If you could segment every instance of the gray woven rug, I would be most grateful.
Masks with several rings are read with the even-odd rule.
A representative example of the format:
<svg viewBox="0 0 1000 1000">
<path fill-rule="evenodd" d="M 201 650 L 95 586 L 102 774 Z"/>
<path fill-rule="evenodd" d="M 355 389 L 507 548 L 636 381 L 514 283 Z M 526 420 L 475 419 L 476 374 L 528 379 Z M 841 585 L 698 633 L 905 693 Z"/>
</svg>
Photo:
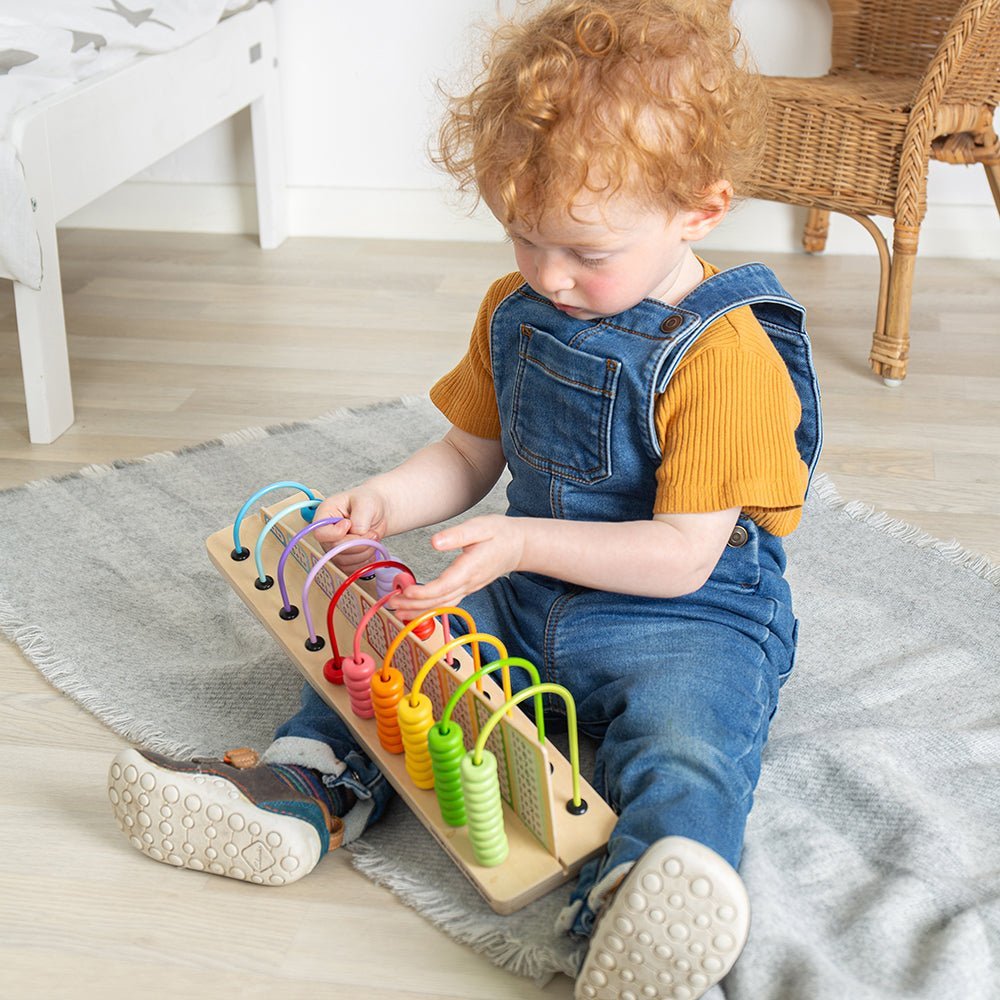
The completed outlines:
<svg viewBox="0 0 1000 1000">
<path fill-rule="evenodd" d="M 990 1000 L 1000 995 L 1000 735 L 1000 599 L 1000 572 L 981 559 L 857 504 L 843 504 L 822 478 L 814 486 L 802 526 L 789 541 L 790 570 L 801 624 L 799 659 L 772 729 L 742 868 L 755 907 L 752 934 L 743 959 L 713 996 L 739 1000 L 884 1000 L 888 998 Z M 0 493 L 4 556 L 0 570 L 0 625 L 52 683 L 130 740 L 165 752 L 215 754 L 234 744 L 268 745 L 273 728 L 297 708 L 298 673 L 212 568 L 203 549 L 204 536 L 232 522 L 241 503 L 261 485 L 286 478 L 329 492 L 393 464 L 442 431 L 442 419 L 422 398 L 338 413 L 309 424 L 243 432 L 175 454 L 161 454 Z M 575 949 L 550 929 L 564 896 L 558 891 L 509 918 L 493 915 L 406 808 L 397 805 L 354 851 L 354 864 L 454 936 L 510 970 L 538 981 L 575 969 Z M 393 543 L 392 551 L 427 579 L 441 563 L 420 531 Z M 496 492 L 483 506 L 498 510 L 503 500 Z"/>
</svg>

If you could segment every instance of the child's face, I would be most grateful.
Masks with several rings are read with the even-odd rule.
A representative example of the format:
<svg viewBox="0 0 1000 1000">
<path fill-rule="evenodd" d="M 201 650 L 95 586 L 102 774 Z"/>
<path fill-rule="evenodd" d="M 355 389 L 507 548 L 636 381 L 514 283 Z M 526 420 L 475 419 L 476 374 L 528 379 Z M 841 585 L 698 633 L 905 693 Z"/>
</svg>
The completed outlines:
<svg viewBox="0 0 1000 1000">
<path fill-rule="evenodd" d="M 533 227 L 512 225 L 508 229 L 519 270 L 531 287 L 573 318 L 585 320 L 614 315 L 628 309 L 647 297 L 672 302 L 671 290 L 686 292 L 691 286 L 689 280 L 690 262 L 694 260 L 689 244 L 704 213 L 681 211 L 673 214 L 645 208 L 619 196 L 603 203 L 579 204 L 573 207 L 573 217 L 567 212 L 545 214 Z"/>
</svg>

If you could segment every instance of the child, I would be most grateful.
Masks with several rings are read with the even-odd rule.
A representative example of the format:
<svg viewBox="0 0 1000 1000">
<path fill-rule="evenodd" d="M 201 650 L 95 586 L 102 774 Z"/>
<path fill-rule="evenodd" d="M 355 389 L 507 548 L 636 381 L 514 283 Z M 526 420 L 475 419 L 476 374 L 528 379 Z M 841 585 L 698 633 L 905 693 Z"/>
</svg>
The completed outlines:
<svg viewBox="0 0 1000 1000">
<path fill-rule="evenodd" d="M 569 932 L 592 940 L 577 982 L 577 997 L 698 997 L 726 974 L 744 946 L 750 903 L 736 871 L 768 726 L 793 661 L 796 634 L 780 538 L 795 528 L 820 442 L 818 394 L 800 309 L 761 264 L 718 273 L 690 249 L 722 220 L 753 159 L 762 107 L 754 77 L 739 66 L 724 5 L 682 0 L 557 0 L 526 21 L 500 31 L 479 86 L 454 104 L 442 130 L 440 161 L 466 187 L 473 186 L 508 232 L 519 271 L 496 280 L 483 300 L 466 357 L 432 388 L 431 398 L 452 424 L 447 434 L 394 469 L 322 502 L 317 516 L 341 515 L 321 540 L 328 547 L 346 538 L 381 539 L 467 511 L 509 468 L 508 515 L 476 517 L 434 535 L 434 547 L 461 553 L 437 579 L 404 589 L 391 605 L 401 619 L 460 602 L 478 625 L 574 694 L 582 730 L 599 740 L 594 785 L 620 815 L 604 856 L 586 866 L 559 922 Z M 352 839 L 380 814 L 391 791 L 334 714 L 307 685 L 300 714 L 282 726 L 259 766 L 180 762 L 127 750 L 112 765 L 112 797 L 135 846 L 159 860 L 262 882 L 287 882 L 309 871 L 331 842 Z M 142 837 L 138 801 L 144 788 L 152 805 L 171 803 L 183 848 Z M 359 548 L 344 568 L 369 560 Z"/>
</svg>

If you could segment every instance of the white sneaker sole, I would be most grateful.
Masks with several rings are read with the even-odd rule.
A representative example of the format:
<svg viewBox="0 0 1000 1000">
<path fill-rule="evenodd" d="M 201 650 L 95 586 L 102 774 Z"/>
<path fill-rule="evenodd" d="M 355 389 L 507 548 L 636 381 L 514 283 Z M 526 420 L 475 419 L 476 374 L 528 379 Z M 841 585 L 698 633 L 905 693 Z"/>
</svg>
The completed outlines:
<svg viewBox="0 0 1000 1000">
<path fill-rule="evenodd" d="M 749 930 L 751 904 L 739 874 L 714 851 L 685 837 L 668 837 L 654 843 L 637 861 L 599 919 L 575 986 L 576 1000 L 696 1000 L 728 973 L 743 949 Z"/>
<path fill-rule="evenodd" d="M 321 857 L 321 842 L 317 832 L 308 821 L 263 810 L 244 796 L 235 785 L 216 775 L 172 771 L 156 765 L 131 748 L 120 752 L 109 767 L 108 792 L 119 827 L 134 847 L 155 861 L 264 885 L 284 885 L 295 881 L 311 871 Z"/>
</svg>

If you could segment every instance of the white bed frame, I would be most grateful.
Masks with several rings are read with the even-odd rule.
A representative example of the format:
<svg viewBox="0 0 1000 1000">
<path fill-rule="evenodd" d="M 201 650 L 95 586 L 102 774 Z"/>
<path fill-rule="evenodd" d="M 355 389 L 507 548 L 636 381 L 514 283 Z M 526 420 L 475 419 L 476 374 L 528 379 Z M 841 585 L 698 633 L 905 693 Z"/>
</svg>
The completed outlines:
<svg viewBox="0 0 1000 1000">
<path fill-rule="evenodd" d="M 273 10 L 267 2 L 222 21 L 207 34 L 172 52 L 138 58 L 121 68 L 72 87 L 20 112 L 12 122 L 11 137 L 23 165 L 41 248 L 43 279 L 39 291 L 15 281 L 15 302 L 30 441 L 50 444 L 74 423 L 74 414 L 56 234 L 56 223 L 243 108 L 250 106 L 260 245 L 266 249 L 278 247 L 286 236 L 283 151 Z"/>
</svg>

